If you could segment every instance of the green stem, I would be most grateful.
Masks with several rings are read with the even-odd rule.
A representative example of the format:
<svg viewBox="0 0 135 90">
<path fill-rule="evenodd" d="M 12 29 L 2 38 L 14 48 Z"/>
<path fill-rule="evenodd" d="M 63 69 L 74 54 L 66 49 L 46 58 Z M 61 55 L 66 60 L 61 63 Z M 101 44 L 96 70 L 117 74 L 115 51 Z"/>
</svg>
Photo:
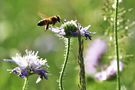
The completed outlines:
<svg viewBox="0 0 135 90">
<path fill-rule="evenodd" d="M 68 38 L 67 41 L 68 42 L 64 44 L 66 44 L 66 53 L 64 63 L 61 70 L 59 78 L 59 86 L 60 90 L 64 90 L 63 85 L 63 78 L 65 71 L 68 60 L 69 56 L 70 46 L 70 38 Z"/>
<path fill-rule="evenodd" d="M 117 84 L 118 90 L 121 90 L 120 81 L 120 76 L 119 63 L 119 48 L 118 39 L 118 35 L 117 31 L 118 31 L 117 27 L 118 17 L 118 10 L 119 0 L 116 0 L 115 4 L 116 2 L 115 15 L 115 20 L 114 24 L 115 22 L 114 27 L 115 41 L 116 57 L 117 61 Z"/>
<path fill-rule="evenodd" d="M 78 62 L 80 69 L 79 75 L 80 81 L 80 90 L 86 90 L 86 87 L 85 74 L 84 62 L 83 55 L 83 40 L 81 40 L 81 35 L 78 36 L 79 52 L 78 50 L 79 53 L 78 58 Z"/>
<path fill-rule="evenodd" d="M 26 90 L 27 80 L 29 79 L 25 78 L 24 79 L 24 83 L 22 89 L 22 90 Z"/>
</svg>

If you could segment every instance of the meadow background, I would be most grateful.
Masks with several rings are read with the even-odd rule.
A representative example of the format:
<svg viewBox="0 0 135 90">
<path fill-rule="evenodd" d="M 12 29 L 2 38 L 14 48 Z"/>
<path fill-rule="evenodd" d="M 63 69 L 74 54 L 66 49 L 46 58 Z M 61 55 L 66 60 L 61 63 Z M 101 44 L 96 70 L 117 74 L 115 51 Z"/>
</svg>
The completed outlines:
<svg viewBox="0 0 135 90">
<path fill-rule="evenodd" d="M 29 79 L 27 90 L 58 90 L 58 84 L 57 82 L 61 68 L 64 58 L 64 42 L 51 32 L 49 31 L 45 32 L 43 27 L 37 27 L 37 23 L 41 18 L 41 13 L 45 15 L 45 16 L 60 15 L 62 19 L 66 18 L 68 20 L 77 20 L 84 26 L 90 25 L 92 26 L 90 30 L 96 32 L 96 35 L 93 35 L 93 40 L 98 37 L 109 38 L 106 36 L 104 36 L 105 28 L 108 24 L 104 23 L 102 12 L 103 13 L 102 9 L 104 5 L 105 0 L 26 0 L 0 0 L 0 60 L 7 58 L 11 58 L 13 56 L 18 52 L 24 53 L 25 49 L 39 51 L 39 57 L 46 58 L 50 67 L 48 69 L 48 75 L 49 79 L 41 81 L 38 85 L 35 82 L 38 76 L 32 75 Z M 131 57 L 124 58 L 124 64 L 125 66 L 123 71 L 121 74 L 121 85 L 127 88 L 122 90 L 135 90 L 135 70 L 134 72 L 135 64 L 134 56 L 135 54 L 135 30 L 135 26 L 131 27 L 133 28 L 129 28 L 129 32 L 132 33 L 126 40 L 126 43 L 125 43 L 119 47 L 123 49 L 125 55 L 131 55 Z M 64 84 L 65 90 L 78 90 L 78 78 L 77 53 L 77 39 L 73 39 L 72 44 L 72 48 L 70 54 L 69 62 L 67 66 L 66 71 L 64 78 Z M 8 73 L 6 69 L 13 69 L 16 65 L 9 63 L 0 63 L 0 90 L 21 90 L 24 80 L 20 78 L 13 74 Z M 87 90 L 116 90 L 116 77 L 112 80 L 102 82 L 98 82 L 90 78 L 87 78 Z M 127 9 L 133 8 L 133 11 L 127 14 L 125 18 L 129 19 L 134 22 L 135 18 L 135 0 L 123 0 L 121 6 Z M 93 41 L 91 40 L 84 41 L 86 46 L 84 50 L 87 50 L 87 44 Z M 106 58 L 108 54 L 104 58 L 103 63 L 107 62 Z M 114 50 L 114 48 L 110 47 L 109 50 Z M 57 24 L 58 26 L 61 24 Z M 107 52 L 110 53 L 112 52 Z"/>
</svg>

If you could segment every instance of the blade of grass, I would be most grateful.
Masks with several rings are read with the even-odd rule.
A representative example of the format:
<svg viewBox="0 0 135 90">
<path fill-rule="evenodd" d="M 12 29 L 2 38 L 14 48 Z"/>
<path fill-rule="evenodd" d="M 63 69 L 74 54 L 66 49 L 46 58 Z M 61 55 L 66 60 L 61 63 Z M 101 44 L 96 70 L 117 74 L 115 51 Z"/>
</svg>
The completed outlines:
<svg viewBox="0 0 135 90">
<path fill-rule="evenodd" d="M 118 32 L 117 34 L 118 28 L 117 29 L 118 25 L 117 27 L 118 17 L 118 12 L 119 4 L 119 0 L 116 0 L 115 4 L 116 2 L 115 6 L 116 5 L 115 11 L 115 15 L 114 28 L 115 42 L 115 48 L 116 52 L 114 53 L 116 53 L 117 65 L 117 86 L 118 90 L 121 90 L 120 81 L 120 76 L 119 63 L 119 50 L 118 37 Z"/>
</svg>

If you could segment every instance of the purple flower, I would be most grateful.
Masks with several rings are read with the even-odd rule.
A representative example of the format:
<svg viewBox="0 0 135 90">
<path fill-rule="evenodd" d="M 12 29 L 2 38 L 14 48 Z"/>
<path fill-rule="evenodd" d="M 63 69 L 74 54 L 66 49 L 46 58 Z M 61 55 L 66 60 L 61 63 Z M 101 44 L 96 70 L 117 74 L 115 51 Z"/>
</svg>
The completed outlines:
<svg viewBox="0 0 135 90">
<path fill-rule="evenodd" d="M 104 54 L 107 48 L 107 44 L 104 40 L 98 39 L 97 39 L 93 41 L 89 46 L 86 53 L 85 58 L 84 56 L 85 71 L 87 75 L 91 76 L 97 80 L 102 81 L 107 80 L 111 78 L 116 75 L 117 71 L 117 62 L 116 60 L 112 60 L 109 66 L 103 70 L 99 72 L 97 70 L 99 63 L 100 57 L 101 59 L 102 54 Z M 123 62 L 119 61 L 120 71 L 122 71 L 124 66 Z"/>
<path fill-rule="evenodd" d="M 61 36 L 68 37 L 66 38 L 73 37 L 77 37 L 79 35 L 86 37 L 86 39 L 90 39 L 91 41 L 91 34 L 95 34 L 93 33 L 88 31 L 88 30 L 90 27 L 90 25 L 86 26 L 88 27 L 83 27 L 78 23 L 76 22 L 78 21 L 74 21 L 73 20 L 69 21 L 63 22 L 65 23 L 61 25 L 59 29 L 59 27 L 51 27 L 48 29 L 55 33 Z"/>
<path fill-rule="evenodd" d="M 107 45 L 105 41 L 100 39 L 95 39 L 89 46 L 85 55 L 84 60 L 86 74 L 91 75 L 89 76 L 93 76 L 97 71 L 97 69 L 96 68 L 99 63 L 100 58 L 102 54 L 106 51 Z"/>
<path fill-rule="evenodd" d="M 12 57 L 11 61 L 17 64 L 19 66 L 10 71 L 15 74 L 16 74 L 20 77 L 22 78 L 26 78 L 31 75 L 34 74 L 40 75 L 39 76 L 37 80 L 36 83 L 41 82 L 39 81 L 45 78 L 45 79 L 49 78 L 47 76 L 47 71 L 42 68 L 42 66 L 47 66 L 47 61 L 42 59 L 41 57 L 40 59 L 38 55 L 37 57 L 38 52 L 31 51 L 27 51 L 26 49 L 26 54 L 22 56 L 22 55 L 17 53 L 15 57 Z"/>
<path fill-rule="evenodd" d="M 116 60 L 112 60 L 109 66 L 104 70 L 95 74 L 95 78 L 100 81 L 108 80 L 109 79 L 116 75 L 117 71 L 117 61 Z M 119 67 L 121 73 L 121 71 L 122 71 L 124 66 L 123 62 L 119 61 L 119 65 L 120 69 Z"/>
</svg>

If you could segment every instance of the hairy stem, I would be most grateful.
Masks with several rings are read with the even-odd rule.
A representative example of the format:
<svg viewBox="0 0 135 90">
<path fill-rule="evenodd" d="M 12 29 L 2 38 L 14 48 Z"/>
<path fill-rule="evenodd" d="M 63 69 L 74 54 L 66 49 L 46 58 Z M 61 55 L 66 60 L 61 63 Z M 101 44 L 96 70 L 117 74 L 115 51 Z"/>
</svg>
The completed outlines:
<svg viewBox="0 0 135 90">
<path fill-rule="evenodd" d="M 79 75 L 80 81 L 80 85 L 79 83 L 80 89 L 81 90 L 86 90 L 86 86 L 85 75 L 84 63 L 83 54 L 83 40 L 81 40 L 81 35 L 78 36 L 79 52 L 78 50 L 79 53 L 78 58 L 78 62 L 80 69 Z"/>
<path fill-rule="evenodd" d="M 65 59 L 60 73 L 59 80 L 59 86 L 60 90 L 64 90 L 63 85 L 63 78 L 65 71 L 68 60 L 69 56 L 70 46 L 70 38 L 68 38 L 67 41 L 66 43 L 65 41 L 66 49 Z"/>
<path fill-rule="evenodd" d="M 27 82 L 28 78 L 24 78 L 24 83 L 22 89 L 22 90 L 26 90 Z"/>
<path fill-rule="evenodd" d="M 114 3 L 116 3 L 115 14 L 115 20 L 114 24 L 115 22 L 114 27 L 115 41 L 115 48 L 116 52 L 117 66 L 117 84 L 118 90 L 121 90 L 120 81 L 120 76 L 119 63 L 119 48 L 118 39 L 118 35 L 117 30 L 119 29 L 117 29 L 118 15 L 118 10 L 119 0 L 115 0 L 117 1 Z"/>
</svg>

